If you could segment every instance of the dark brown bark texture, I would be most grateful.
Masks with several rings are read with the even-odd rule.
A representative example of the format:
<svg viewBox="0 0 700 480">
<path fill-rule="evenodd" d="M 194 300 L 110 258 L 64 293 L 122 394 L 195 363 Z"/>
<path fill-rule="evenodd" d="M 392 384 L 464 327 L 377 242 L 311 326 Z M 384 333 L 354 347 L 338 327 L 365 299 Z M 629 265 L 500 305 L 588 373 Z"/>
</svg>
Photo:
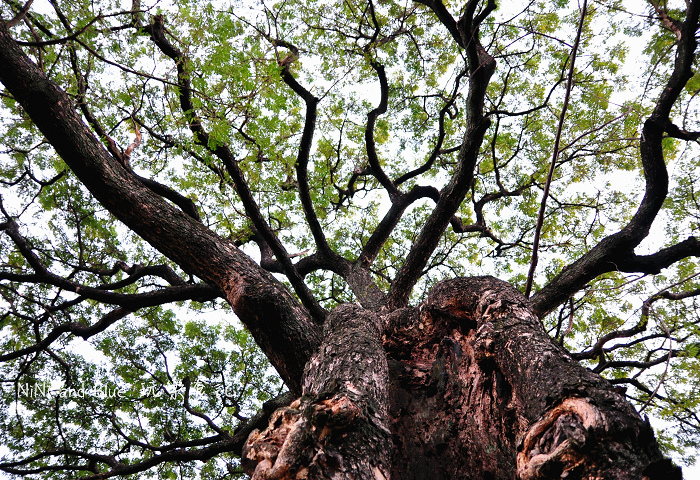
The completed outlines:
<svg viewBox="0 0 700 480">
<path fill-rule="evenodd" d="M 299 478 L 380 480 L 389 478 L 391 435 L 388 427 L 387 396 L 388 366 L 381 340 L 379 319 L 376 314 L 355 305 L 341 305 L 334 310 L 327 320 L 324 330 L 324 341 L 319 351 L 310 361 L 305 371 L 303 396 L 288 407 L 278 410 L 271 419 L 269 428 L 263 432 L 256 431 L 251 434 L 242 452 L 243 464 L 253 480 Z"/>
<path fill-rule="evenodd" d="M 615 392 L 607 381 L 583 368 L 550 339 L 524 297 L 510 285 L 490 277 L 450 280 L 437 284 L 419 310 L 407 315 L 393 329 L 387 340 L 392 377 L 391 392 L 391 415 L 396 447 L 393 468 L 409 463 L 412 467 L 402 472 L 395 470 L 395 478 L 518 478 L 522 479 L 557 478 L 643 478 L 645 469 L 663 460 L 648 423 L 642 420 L 623 396 Z"/>
<path fill-rule="evenodd" d="M 253 479 L 304 478 L 385 478 L 386 410 L 391 434 L 390 477 L 399 479 L 627 479 L 681 479 L 680 469 L 662 457 L 650 426 L 609 382 L 578 364 L 548 336 L 526 299 L 513 286 L 489 276 L 447 280 L 436 285 L 421 307 L 401 309 L 384 316 L 383 344 L 387 359 L 388 377 L 384 374 L 384 356 L 375 339 L 378 334 L 373 315 L 357 307 L 343 306 L 334 311 L 329 325 L 321 352 L 312 359 L 305 373 L 304 395 L 289 408 L 278 411 L 265 432 L 252 434 L 243 453 Z M 368 455 L 377 464 L 354 461 L 344 464 L 355 455 Z M 367 463 L 363 472 L 352 470 L 361 463 Z M 348 452 L 348 443 L 359 449 Z"/>
</svg>

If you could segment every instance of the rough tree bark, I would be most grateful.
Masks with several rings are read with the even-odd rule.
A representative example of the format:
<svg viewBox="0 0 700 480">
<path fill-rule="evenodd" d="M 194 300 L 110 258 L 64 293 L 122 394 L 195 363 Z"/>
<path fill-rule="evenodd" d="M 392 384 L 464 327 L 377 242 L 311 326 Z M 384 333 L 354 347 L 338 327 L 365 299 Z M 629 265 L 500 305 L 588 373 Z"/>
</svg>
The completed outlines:
<svg viewBox="0 0 700 480">
<path fill-rule="evenodd" d="M 329 317 L 324 328 L 324 342 L 305 370 L 303 396 L 288 407 L 278 410 L 271 419 L 269 428 L 263 432 L 255 431 L 251 434 L 243 450 L 243 464 L 252 479 L 313 478 L 389 479 L 391 444 L 391 434 L 388 423 L 388 372 L 387 359 L 381 341 L 381 321 L 375 313 L 354 305 L 343 305 L 336 308 Z"/>
<path fill-rule="evenodd" d="M 422 306 L 402 308 L 416 279 L 407 274 L 394 291 L 393 310 L 373 301 L 374 311 L 354 305 L 339 306 L 328 316 L 321 332 L 318 322 L 279 282 L 234 246 L 151 191 L 110 154 L 82 121 L 68 96 L 28 59 L 0 22 L 0 80 L 95 198 L 119 219 L 187 271 L 220 288 L 298 399 L 274 413 L 267 429 L 253 431 L 242 450 L 244 466 L 254 479 L 331 478 L 335 479 L 438 478 L 450 479 L 638 478 L 671 480 L 681 478 L 680 470 L 662 457 L 650 427 L 608 382 L 580 366 L 549 339 L 530 303 L 510 285 L 490 277 L 450 280 L 436 285 Z M 486 86 L 494 65 L 476 39 L 479 20 L 454 22 L 440 2 L 427 1 L 459 44 L 467 49 Z M 475 156 L 489 121 L 479 116 L 462 154 Z M 555 304 L 558 294 L 536 296 L 537 311 L 545 311 Z M 473 172 L 465 170 L 455 182 L 461 191 L 467 189 Z M 123 464 L 92 478 L 105 478 L 130 471 Z M 433 218 L 445 227 L 453 212 L 446 210 Z M 593 269 L 569 283 L 579 284 L 601 269 Z M 412 249 L 418 267 L 429 254 Z M 426 245 L 440 236 L 425 229 Z M 443 198 L 457 206 L 464 195 Z M 478 1 L 469 1 L 468 6 L 472 18 Z M 479 114 L 483 97 L 471 106 Z M 683 58 L 692 60 L 695 44 Z M 697 25 L 697 10 L 694 6 L 692 26 Z"/>
<path fill-rule="evenodd" d="M 490 276 L 448 280 L 437 284 L 420 307 L 399 309 L 380 318 L 352 306 L 339 307 L 330 317 L 323 346 L 306 369 L 303 396 L 274 415 L 267 430 L 251 434 L 244 450 L 245 465 L 254 480 L 306 478 L 362 479 L 404 478 L 411 479 L 550 479 L 554 478 L 611 479 L 681 479 L 680 469 L 662 456 L 649 423 L 604 379 L 582 367 L 550 339 L 526 300 L 514 287 Z M 383 350 L 378 343 L 382 325 Z"/>
</svg>

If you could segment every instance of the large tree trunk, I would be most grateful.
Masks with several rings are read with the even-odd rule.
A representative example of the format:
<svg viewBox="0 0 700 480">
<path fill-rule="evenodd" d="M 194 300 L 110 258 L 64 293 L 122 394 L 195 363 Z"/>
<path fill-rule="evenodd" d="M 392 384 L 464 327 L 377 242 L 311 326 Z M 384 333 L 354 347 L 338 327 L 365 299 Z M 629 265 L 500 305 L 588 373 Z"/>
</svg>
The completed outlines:
<svg viewBox="0 0 700 480">
<path fill-rule="evenodd" d="M 391 444 L 388 426 L 387 361 L 381 340 L 380 317 L 355 305 L 342 305 L 334 310 L 326 322 L 324 330 L 325 339 L 320 350 L 309 362 L 305 371 L 303 396 L 289 407 L 278 410 L 270 419 L 270 428 L 263 432 L 253 431 L 243 450 L 243 464 L 254 480 L 291 478 L 320 478 L 380 480 L 389 478 Z"/>
<path fill-rule="evenodd" d="M 386 411 L 391 435 L 390 477 L 397 479 L 574 479 L 681 479 L 680 470 L 662 457 L 649 423 L 604 379 L 579 365 L 549 338 L 524 297 L 510 285 L 488 276 L 439 282 L 421 307 L 396 310 L 378 324 L 373 315 L 356 307 L 340 307 L 331 317 L 345 319 L 329 323 L 321 352 L 312 359 L 305 373 L 304 394 L 291 408 L 278 411 L 265 432 L 257 432 L 250 436 L 245 453 L 247 466 L 254 479 L 290 478 L 387 479 L 384 424 Z M 376 347 L 380 333 L 373 327 L 384 325 L 383 344 L 388 366 L 386 371 L 382 349 Z"/>
</svg>

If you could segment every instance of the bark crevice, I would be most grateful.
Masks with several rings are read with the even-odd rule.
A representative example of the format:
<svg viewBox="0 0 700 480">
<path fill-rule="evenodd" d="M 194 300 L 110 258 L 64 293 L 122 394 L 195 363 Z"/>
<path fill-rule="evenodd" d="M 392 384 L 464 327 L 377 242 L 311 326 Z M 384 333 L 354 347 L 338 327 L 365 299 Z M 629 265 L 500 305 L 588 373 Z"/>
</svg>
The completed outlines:
<svg viewBox="0 0 700 480">
<path fill-rule="evenodd" d="M 390 413 L 394 444 L 391 475 L 395 478 L 423 479 L 438 478 L 511 478 L 532 479 L 555 478 L 641 478 L 651 464 L 668 479 L 680 478 L 680 469 L 664 461 L 650 426 L 609 382 L 581 366 L 549 338 L 526 298 L 511 285 L 491 277 L 475 277 L 438 282 L 421 308 L 403 310 L 391 323 L 385 341 L 390 367 Z"/>
</svg>

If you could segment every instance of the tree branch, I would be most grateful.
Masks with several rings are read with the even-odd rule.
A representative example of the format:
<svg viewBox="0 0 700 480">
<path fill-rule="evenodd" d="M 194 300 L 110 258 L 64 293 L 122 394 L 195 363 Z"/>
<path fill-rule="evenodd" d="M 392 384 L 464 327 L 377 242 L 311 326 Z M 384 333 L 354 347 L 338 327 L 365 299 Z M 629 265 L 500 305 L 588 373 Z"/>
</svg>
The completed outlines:
<svg viewBox="0 0 700 480">
<path fill-rule="evenodd" d="M 27 2 L 11 20 L 4 23 L 8 28 L 12 28 L 21 22 L 25 18 L 31 7 L 33 0 L 28 0 Z"/>
<path fill-rule="evenodd" d="M 294 398 L 291 393 L 287 392 L 263 404 L 263 408 L 252 418 L 238 426 L 233 435 L 227 438 L 220 435 L 205 438 L 190 442 L 178 442 L 158 448 L 153 451 L 161 452 L 143 461 L 128 464 L 121 462 L 113 455 L 104 455 L 92 454 L 72 449 L 64 449 L 48 451 L 14 462 L 0 463 L 0 471 L 23 475 L 34 474 L 50 471 L 92 471 L 96 474 L 84 478 L 94 480 L 99 480 L 143 472 L 163 463 L 171 462 L 206 461 L 222 453 L 233 452 L 240 456 L 243 445 L 252 431 L 256 429 L 261 429 L 265 427 L 274 411 L 288 405 Z M 54 465 L 30 468 L 31 463 L 54 457 L 68 457 L 87 460 L 86 465 Z M 99 464 L 107 465 L 111 468 L 103 473 L 96 470 Z M 147 447 L 139 442 L 134 442 L 126 437 L 129 444 Z M 199 449 L 191 448 L 197 446 L 204 447 Z"/>
<path fill-rule="evenodd" d="M 221 160 L 232 179 L 247 213 L 254 225 L 269 244 L 282 266 L 283 270 L 303 304 L 310 312 L 317 323 L 322 323 L 326 313 L 320 306 L 294 267 L 289 256 L 284 247 L 262 216 L 241 170 L 228 146 L 215 142 L 204 129 L 201 121 L 197 115 L 191 97 L 192 92 L 189 79 L 188 60 L 185 55 L 169 42 L 165 35 L 164 20 L 162 15 L 157 15 L 149 26 L 143 28 L 150 34 L 152 39 L 161 52 L 172 59 L 176 64 L 178 76 L 179 97 L 182 111 L 187 119 L 190 129 L 194 136 L 195 141 L 213 153 Z"/>
<path fill-rule="evenodd" d="M 299 196 L 305 216 L 318 250 L 322 255 L 333 257 L 338 256 L 329 247 L 325 235 L 316 215 L 309 189 L 308 166 L 316 123 L 318 99 L 306 89 L 295 79 L 290 70 L 290 61 L 285 62 L 285 60 L 280 61 L 282 79 L 293 91 L 303 99 L 306 105 L 305 123 L 295 166 L 297 176 Z M 274 39 L 276 45 L 282 45 L 291 48 L 295 59 L 298 54 L 298 49 L 290 44 Z"/>
<path fill-rule="evenodd" d="M 93 336 L 106 330 L 110 326 L 133 312 L 125 307 L 118 307 L 105 315 L 97 322 L 91 326 L 76 322 L 63 324 L 54 328 L 42 339 L 33 345 L 11 352 L 0 355 L 0 362 L 4 362 L 29 355 L 36 352 L 42 351 L 49 347 L 52 343 L 62 335 L 66 333 L 81 337 L 85 340 Z M 158 305 L 161 303 L 156 303 L 153 305 Z"/>
<path fill-rule="evenodd" d="M 573 80 L 575 69 L 575 62 L 586 15 L 587 11 L 587 0 L 584 0 L 581 9 L 580 17 L 575 40 L 570 57 L 570 62 L 566 89 L 562 109 L 560 113 L 553 149 L 552 157 L 543 193 L 535 229 L 530 266 L 525 287 L 525 296 L 529 298 L 531 291 L 535 272 L 538 262 L 538 254 L 541 231 L 543 227 L 546 205 L 553 176 L 559 154 L 559 149 L 562 131 L 573 85 Z"/>
<path fill-rule="evenodd" d="M 74 48 L 70 46 L 69 51 L 73 70 L 78 84 L 78 105 L 86 119 L 100 138 L 106 142 L 106 147 L 115 159 L 121 163 L 141 182 L 157 194 L 171 201 L 187 214 L 196 220 L 201 222 L 201 218 L 194 202 L 173 189 L 154 180 L 143 177 L 135 173 L 130 165 L 130 157 L 133 152 L 141 143 L 141 135 L 139 131 L 137 122 L 133 120 L 137 134 L 134 142 L 123 152 L 118 147 L 116 143 L 107 133 L 88 107 L 85 99 L 87 75 L 83 76 L 78 67 L 78 63 Z"/>
<path fill-rule="evenodd" d="M 418 3 L 421 3 L 431 9 L 435 14 L 440 22 L 445 26 L 452 37 L 460 47 L 464 47 L 462 36 L 460 31 L 457 26 L 457 23 L 451 13 L 447 9 L 441 0 L 418 0 Z"/>
<path fill-rule="evenodd" d="M 689 141 L 697 141 L 700 137 L 700 132 L 689 132 L 680 128 L 674 124 L 670 120 L 667 124 L 665 129 L 669 137 L 677 138 L 677 139 Z"/>
<path fill-rule="evenodd" d="M 438 113 L 438 130 L 437 139 L 430 155 L 425 163 L 419 167 L 402 175 L 394 181 L 394 185 L 399 185 L 410 179 L 422 174 L 430 170 L 437 159 L 440 155 L 444 154 L 442 147 L 445 136 L 445 116 L 449 114 L 450 110 L 454 107 L 455 102 L 458 97 L 458 92 L 461 80 L 469 71 L 465 69 L 457 76 L 452 94 L 447 100 L 445 104 Z"/>
<path fill-rule="evenodd" d="M 99 301 L 107 304 L 118 305 L 129 308 L 133 311 L 140 308 L 185 300 L 208 301 L 223 296 L 223 292 L 217 288 L 204 284 L 188 285 L 181 279 L 167 266 L 137 266 L 125 270 L 131 275 L 122 281 L 97 287 L 89 287 L 52 273 L 46 267 L 32 250 L 25 238 L 20 235 L 18 226 L 14 220 L 8 218 L 6 222 L 0 224 L 0 230 L 4 230 L 15 244 L 22 255 L 36 273 L 32 274 L 21 274 L 6 272 L 0 272 L 0 280 L 6 280 L 14 282 L 47 284 L 78 294 L 83 298 Z M 173 286 L 150 292 L 135 294 L 124 294 L 107 291 L 115 289 L 123 288 L 134 283 L 145 276 L 154 274 L 169 281 Z"/>
<path fill-rule="evenodd" d="M 591 280 L 604 273 L 618 269 L 617 262 L 635 258 L 634 249 L 648 234 L 652 224 L 662 206 L 668 192 L 668 176 L 663 153 L 662 141 L 667 130 L 673 130 L 669 120 L 670 111 L 685 85 L 692 76 L 692 70 L 697 42 L 695 35 L 700 14 L 700 1 L 689 1 L 685 20 L 683 22 L 673 71 L 662 92 L 651 115 L 644 123 L 640 145 L 640 154 L 645 180 L 645 194 L 637 210 L 629 223 L 618 232 L 607 237 L 581 257 L 566 267 L 546 285 L 532 296 L 531 300 L 534 309 L 541 318 L 586 285 Z M 672 255 L 661 255 L 655 260 L 672 258 Z M 677 250 L 671 250 L 672 253 L 686 248 L 687 244 Z"/>
<path fill-rule="evenodd" d="M 0 25 L 0 80 L 79 179 L 100 203 L 137 234 L 192 275 L 196 275 L 224 291 L 236 314 L 249 329 L 255 339 L 292 391 L 299 391 L 304 366 L 320 343 L 320 335 L 316 325 L 287 289 L 236 247 L 158 196 L 140 182 L 107 152 L 75 112 L 69 97 L 34 64 L 27 57 L 12 38 L 4 25 Z"/>
<path fill-rule="evenodd" d="M 615 262 L 617 268 L 621 271 L 631 273 L 637 273 L 658 274 L 662 269 L 667 268 L 680 260 L 691 256 L 696 257 L 700 256 L 700 242 L 696 237 L 692 236 L 687 239 L 675 245 L 663 249 L 651 255 L 637 255 L 633 253 L 627 256 L 622 257 Z"/>
<path fill-rule="evenodd" d="M 365 130 L 365 142 L 371 173 L 387 191 L 392 200 L 400 193 L 393 182 L 389 178 L 382 169 L 376 150 L 376 144 L 374 136 L 374 131 L 377 118 L 386 112 L 388 107 L 388 82 L 384 66 L 373 59 L 370 64 L 377 74 L 380 84 L 380 101 L 379 105 L 368 113 L 367 118 L 367 124 Z"/>
<path fill-rule="evenodd" d="M 411 290 L 417 281 L 446 228 L 468 192 L 474 178 L 474 170 L 484 136 L 490 125 L 490 120 L 484 116 L 484 104 L 486 92 L 490 79 L 496 67 L 495 59 L 481 46 L 478 32 L 479 24 L 468 15 L 469 10 L 473 13 L 473 9 L 468 9 L 464 16 L 460 19 L 458 27 L 463 43 L 457 43 L 465 46 L 470 74 L 466 113 L 467 124 L 458 156 L 458 163 L 447 186 L 441 191 L 439 201 L 420 232 L 397 275 L 389 293 L 388 304 L 392 307 L 405 306 L 408 302 Z M 443 6 L 432 2 L 431 8 Z M 484 12 L 491 11 L 491 1 Z M 486 16 L 480 16 L 481 22 Z"/>
</svg>

